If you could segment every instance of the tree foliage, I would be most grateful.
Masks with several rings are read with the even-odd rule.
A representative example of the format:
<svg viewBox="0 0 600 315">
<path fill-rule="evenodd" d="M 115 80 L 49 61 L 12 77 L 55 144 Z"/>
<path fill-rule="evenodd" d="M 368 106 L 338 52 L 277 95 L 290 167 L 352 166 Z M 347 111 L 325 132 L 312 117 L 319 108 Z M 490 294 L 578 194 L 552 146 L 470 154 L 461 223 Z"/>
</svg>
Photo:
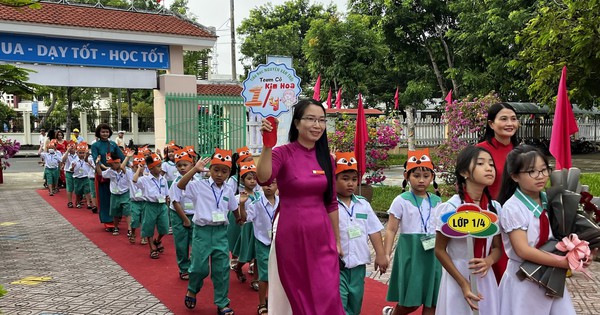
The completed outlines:
<svg viewBox="0 0 600 315">
<path fill-rule="evenodd" d="M 0 93 L 15 94 L 22 95 L 26 95 L 34 93 L 38 85 L 27 83 L 31 70 L 20 68 L 16 66 L 8 64 L 0 64 Z"/>
</svg>

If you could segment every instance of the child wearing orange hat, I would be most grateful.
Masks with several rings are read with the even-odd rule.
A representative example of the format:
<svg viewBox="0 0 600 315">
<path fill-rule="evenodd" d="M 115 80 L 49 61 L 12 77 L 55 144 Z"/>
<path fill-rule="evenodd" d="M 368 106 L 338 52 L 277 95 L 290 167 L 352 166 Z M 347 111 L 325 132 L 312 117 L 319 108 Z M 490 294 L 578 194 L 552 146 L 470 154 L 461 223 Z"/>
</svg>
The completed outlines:
<svg viewBox="0 0 600 315">
<path fill-rule="evenodd" d="M 57 187 L 59 176 L 59 166 L 62 160 L 62 155 L 59 151 L 55 150 L 55 143 L 53 139 L 47 146 L 47 152 L 43 152 L 40 154 L 42 158 L 42 163 L 45 167 L 44 172 L 44 178 L 46 179 L 49 191 L 49 195 L 53 196 Z"/>
<path fill-rule="evenodd" d="M 173 141 L 171 141 L 165 146 L 164 151 L 164 159 L 161 166 L 163 172 L 163 176 L 164 176 L 168 183 L 169 188 L 170 188 L 174 180 L 179 176 L 179 172 L 175 164 L 176 164 L 174 155 L 176 151 L 182 148 Z"/>
<path fill-rule="evenodd" d="M 343 253 L 340 263 L 340 289 L 343 306 L 347 314 L 360 314 L 364 292 L 364 279 L 366 275 L 366 264 L 372 262 L 368 243 L 370 239 L 376 254 L 374 266 L 375 270 L 385 273 L 389 262 L 385 254 L 381 233 L 383 227 L 368 201 L 361 196 L 354 195 L 358 182 L 358 175 L 357 162 L 354 152 L 337 152 L 335 156 L 335 172 L 340 234 L 340 241 Z"/>
<path fill-rule="evenodd" d="M 169 230 L 168 209 L 167 205 L 169 201 L 167 181 L 162 175 L 162 171 L 161 167 L 162 161 L 160 157 L 156 154 L 152 153 L 151 155 L 146 157 L 145 161 L 150 174 L 144 176 L 140 176 L 142 172 L 141 168 L 133 175 L 133 182 L 137 187 L 142 189 L 146 200 L 141 231 L 141 235 L 148 238 L 148 244 L 150 248 L 150 258 L 155 259 L 159 259 L 159 253 L 164 253 L 164 248 L 162 244 L 162 238 L 167 235 Z M 155 229 L 157 230 L 158 235 L 155 239 Z"/>
<path fill-rule="evenodd" d="M 142 225 L 145 202 L 145 200 L 143 189 L 138 187 L 133 182 L 134 173 L 141 169 L 143 170 L 145 166 L 145 157 L 141 154 L 135 155 L 133 151 L 128 151 L 125 160 L 121 164 L 121 168 L 125 173 L 129 187 L 130 207 L 130 213 L 131 213 L 128 233 L 127 235 L 130 243 L 135 245 L 136 239 L 136 230 Z M 141 244 L 143 245 L 147 244 L 147 239 L 142 237 Z M 133 160 L 132 167 L 129 167 L 129 161 Z"/>
<path fill-rule="evenodd" d="M 110 201 L 110 208 L 109 213 L 113 220 L 114 227 L 112 233 L 114 236 L 119 235 L 119 224 L 123 216 L 125 217 L 128 227 L 129 227 L 131 218 L 129 184 L 126 174 L 121 167 L 121 159 L 107 155 L 106 161 L 110 168 L 107 168 L 101 164 L 99 157 L 96 162 L 97 170 L 101 168 L 106 168 L 101 172 L 102 177 L 110 180 L 110 190 L 111 194 Z"/>
<path fill-rule="evenodd" d="M 169 214 L 172 228 L 180 279 L 185 280 L 189 280 L 189 274 L 188 270 L 190 266 L 190 248 L 192 241 L 193 229 L 192 220 L 194 213 L 194 206 L 192 200 L 188 197 L 183 197 L 184 190 L 180 189 L 177 184 L 182 177 L 193 169 L 193 158 L 189 155 L 187 151 L 182 148 L 174 152 L 173 157 L 178 172 L 178 176 L 174 181 L 169 190 L 169 196 L 171 201 Z M 200 179 L 192 177 L 192 181 Z"/>
<path fill-rule="evenodd" d="M 74 193 L 76 197 L 76 207 L 81 209 L 81 201 L 90 199 L 89 193 L 90 193 L 89 185 L 88 176 L 90 169 L 90 165 L 86 161 L 86 155 L 88 151 L 88 146 L 86 142 L 82 142 L 76 146 L 77 155 L 77 159 L 71 163 L 70 167 L 70 171 L 73 175 L 74 187 Z"/>
<path fill-rule="evenodd" d="M 232 164 L 232 151 L 216 149 L 211 159 L 206 158 L 197 162 L 193 170 L 185 174 L 177 183 L 177 188 L 186 190 L 182 197 L 191 198 L 194 208 L 194 215 L 192 220 L 194 225 L 191 260 L 188 288 L 184 301 L 187 308 L 196 308 L 196 296 L 202 287 L 204 279 L 210 274 L 214 288 L 214 302 L 217 307 L 218 314 L 229 314 L 234 312 L 229 306 L 230 301 L 228 297 L 229 287 L 229 257 L 227 231 L 228 220 L 226 215 L 233 210 L 236 219 L 241 220 L 233 189 L 224 184 L 230 175 Z M 190 181 L 196 173 L 205 171 L 205 167 L 210 160 L 210 166 L 208 172 L 210 177 L 206 179 Z M 210 257 L 210 267 L 208 263 Z"/>
</svg>

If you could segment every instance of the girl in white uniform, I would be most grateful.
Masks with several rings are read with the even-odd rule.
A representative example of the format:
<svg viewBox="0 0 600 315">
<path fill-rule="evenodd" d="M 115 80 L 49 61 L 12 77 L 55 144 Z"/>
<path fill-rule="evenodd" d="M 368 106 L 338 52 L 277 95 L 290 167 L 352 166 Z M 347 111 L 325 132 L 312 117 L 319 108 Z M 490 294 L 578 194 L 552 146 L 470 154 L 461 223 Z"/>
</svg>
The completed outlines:
<svg viewBox="0 0 600 315">
<path fill-rule="evenodd" d="M 547 253 L 538 249 L 553 237 L 546 211 L 547 202 L 546 195 L 543 191 L 551 171 L 547 158 L 540 152 L 532 146 L 523 145 L 517 147 L 507 156 L 500 193 L 498 200 L 504 205 L 500 220 L 503 240 L 505 249 L 509 259 L 508 265 L 500 284 L 501 314 L 552 315 L 567 315 L 576 314 L 568 291 L 565 286 L 563 298 L 553 298 L 545 295 L 545 289 L 537 284 L 527 280 L 519 280 L 516 274 L 522 262 L 526 260 L 543 265 L 569 269 L 567 260 L 558 260 Z"/>
<path fill-rule="evenodd" d="M 441 216 L 446 213 L 453 211 L 463 203 L 474 203 L 479 205 L 482 209 L 500 213 L 500 204 L 492 199 L 487 187 L 495 181 L 495 171 L 493 159 L 488 151 L 479 147 L 469 146 L 459 153 L 455 170 L 457 181 L 458 193 L 436 208 L 437 232 L 436 236 L 435 253 L 444 269 L 442 275 L 437 303 L 436 314 L 440 315 L 451 314 L 473 314 L 472 309 L 478 309 L 481 315 L 495 315 L 499 313 L 499 303 L 498 288 L 495 276 L 491 269 L 492 265 L 498 261 L 501 255 L 501 235 L 479 239 L 474 239 L 474 253 L 467 252 L 467 238 L 449 238 L 440 232 L 442 227 Z M 472 292 L 469 277 L 471 273 L 476 274 L 478 293 Z M 474 254 L 475 259 L 467 259 Z"/>
</svg>

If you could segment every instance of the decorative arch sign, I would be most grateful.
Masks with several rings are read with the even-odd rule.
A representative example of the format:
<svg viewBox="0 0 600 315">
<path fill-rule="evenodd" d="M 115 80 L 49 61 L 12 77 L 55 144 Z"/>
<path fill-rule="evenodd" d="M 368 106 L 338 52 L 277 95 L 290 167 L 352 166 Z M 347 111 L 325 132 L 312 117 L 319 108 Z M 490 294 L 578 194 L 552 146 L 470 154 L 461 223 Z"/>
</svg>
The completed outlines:
<svg viewBox="0 0 600 315">
<path fill-rule="evenodd" d="M 473 238 L 487 238 L 498 234 L 500 231 L 498 224 L 498 216 L 493 212 L 481 209 L 478 205 L 470 203 L 460 204 L 454 211 L 445 213 L 441 217 L 442 226 L 439 232 L 450 238 L 467 238 L 467 251 L 469 254 L 469 260 L 474 259 L 474 249 Z M 471 290 L 474 294 L 478 294 L 477 285 L 477 276 L 470 272 L 469 279 Z M 480 314 L 476 309 L 473 312 L 474 315 Z"/>
<path fill-rule="evenodd" d="M 266 64 L 262 64 L 252 71 L 248 72 L 248 77 L 243 82 L 243 89 L 241 95 L 244 99 L 244 103 L 252 113 L 261 115 L 263 117 L 278 117 L 283 113 L 287 112 L 297 103 L 298 97 L 302 90 L 300 86 L 301 79 L 296 74 L 295 70 L 286 66 L 285 64 L 277 64 L 273 62 Z"/>
<path fill-rule="evenodd" d="M 144 69 L 169 69 L 169 47 L 165 45 L 134 44 L 130 43 L 69 39 L 0 33 L 0 61 L 14 62 L 84 66 Z"/>
</svg>

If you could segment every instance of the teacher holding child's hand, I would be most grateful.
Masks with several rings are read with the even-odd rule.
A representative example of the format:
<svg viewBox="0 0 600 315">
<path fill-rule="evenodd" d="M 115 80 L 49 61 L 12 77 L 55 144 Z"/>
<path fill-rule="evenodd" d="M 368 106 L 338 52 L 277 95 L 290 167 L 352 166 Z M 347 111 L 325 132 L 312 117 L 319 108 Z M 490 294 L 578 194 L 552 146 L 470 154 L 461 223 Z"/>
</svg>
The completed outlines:
<svg viewBox="0 0 600 315">
<path fill-rule="evenodd" d="M 293 118 L 289 133 L 289 143 L 275 148 L 263 146 L 261 157 L 257 165 L 257 177 L 262 186 L 276 179 L 280 197 L 280 205 L 276 215 L 273 231 L 273 243 L 269 259 L 269 294 L 268 306 L 270 314 L 319 315 L 345 315 L 341 300 L 339 288 L 339 258 L 341 251 L 339 234 L 338 209 L 334 187 L 334 162 L 329 152 L 326 130 L 326 119 L 325 108 L 316 100 L 309 99 L 298 102 L 294 107 Z M 268 139 L 269 133 L 278 127 L 265 119 L 262 124 L 263 139 Z"/>
</svg>

